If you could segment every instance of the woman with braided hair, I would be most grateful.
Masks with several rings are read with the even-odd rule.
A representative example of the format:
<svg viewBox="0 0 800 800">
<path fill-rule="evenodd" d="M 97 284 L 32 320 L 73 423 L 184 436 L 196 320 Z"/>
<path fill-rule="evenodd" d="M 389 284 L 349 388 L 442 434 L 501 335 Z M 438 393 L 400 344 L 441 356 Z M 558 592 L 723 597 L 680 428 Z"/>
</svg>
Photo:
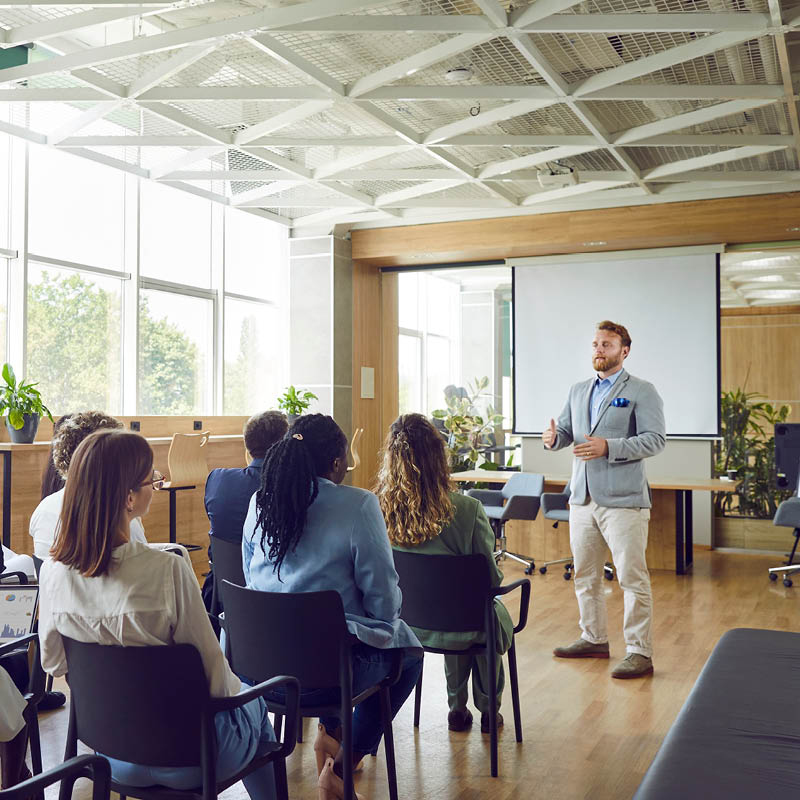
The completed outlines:
<svg viewBox="0 0 800 800">
<path fill-rule="evenodd" d="M 353 689 L 354 695 L 381 681 L 389 672 L 392 648 L 413 648 L 417 652 L 405 654 L 401 678 L 390 690 L 393 717 L 414 688 L 422 666 L 418 640 L 399 616 L 402 599 L 384 522 L 376 496 L 366 490 L 341 485 L 347 471 L 347 438 L 331 416 L 317 414 L 298 417 L 285 436 L 268 450 L 262 470 L 260 489 L 251 499 L 243 531 L 243 567 L 247 588 L 273 592 L 338 591 L 343 602 L 348 630 L 360 640 L 353 648 Z M 339 719 L 322 718 L 315 744 L 321 796 L 343 796 Z M 353 720 L 353 766 L 378 746 L 382 733 L 378 693 L 356 707 Z M 301 693 L 301 705 L 318 705 L 338 702 L 338 691 L 310 689 Z M 336 756 L 332 764 L 327 756 Z"/>
<path fill-rule="evenodd" d="M 425 554 L 450 555 L 483 554 L 489 563 L 492 585 L 498 587 L 504 578 L 493 557 L 495 538 L 479 500 L 451 491 L 447 458 L 442 436 L 422 414 L 408 414 L 400 417 L 392 424 L 384 445 L 376 492 L 386 521 L 389 538 L 395 549 Z M 482 656 L 444 656 L 449 708 L 448 725 L 450 730 L 463 731 L 472 725 L 472 716 L 467 707 L 468 683 L 471 672 L 473 700 L 481 715 L 481 731 L 489 733 L 489 706 L 488 691 L 495 690 L 499 709 L 504 682 L 502 659 L 497 659 L 497 675 L 489 678 L 486 658 Z M 412 628 L 424 645 L 444 649 L 465 649 L 484 640 L 483 632 L 441 632 Z M 497 634 L 497 653 L 505 653 L 511 643 L 513 623 L 504 605 L 496 598 Z M 503 724 L 502 716 L 498 713 L 498 726 Z"/>
</svg>

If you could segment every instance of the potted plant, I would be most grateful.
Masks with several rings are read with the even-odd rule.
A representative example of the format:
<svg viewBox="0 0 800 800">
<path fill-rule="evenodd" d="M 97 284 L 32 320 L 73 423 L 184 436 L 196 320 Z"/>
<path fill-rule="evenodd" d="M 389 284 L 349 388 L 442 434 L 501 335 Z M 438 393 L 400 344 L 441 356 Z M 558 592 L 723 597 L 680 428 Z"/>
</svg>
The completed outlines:
<svg viewBox="0 0 800 800">
<path fill-rule="evenodd" d="M 761 395 L 738 388 L 721 394 L 721 423 L 722 439 L 713 444 L 715 475 L 732 478 L 740 482 L 736 492 L 715 494 L 715 510 L 718 520 L 718 543 L 723 545 L 756 548 L 772 533 L 771 521 L 779 504 L 792 493 L 776 488 L 774 453 L 774 426 L 785 421 L 790 411 L 788 405 L 774 406 Z"/>
<path fill-rule="evenodd" d="M 495 412 L 492 406 L 488 405 L 485 417 L 478 413 L 475 403 L 489 385 L 489 377 L 483 377 L 468 386 L 467 394 L 445 393 L 447 408 L 434 410 L 431 415 L 436 419 L 441 420 L 448 434 L 448 449 L 452 472 L 471 470 L 476 467 L 479 456 L 479 450 L 492 444 L 491 437 L 496 427 L 502 424 L 503 416 Z M 496 468 L 491 462 L 485 462 L 481 467 Z"/>
<path fill-rule="evenodd" d="M 0 388 L 0 415 L 6 414 L 6 424 L 12 443 L 33 443 L 41 416 L 45 415 L 53 422 L 50 410 L 43 404 L 40 393 L 35 387 L 37 384 L 27 383 L 23 380 L 18 383 L 13 368 L 7 362 L 2 369 L 2 377 L 5 383 Z"/>
<path fill-rule="evenodd" d="M 295 386 L 290 385 L 278 399 L 278 408 L 286 414 L 290 426 L 298 417 L 307 410 L 312 400 L 318 400 L 317 396 L 313 393 L 309 391 L 299 391 Z"/>
</svg>

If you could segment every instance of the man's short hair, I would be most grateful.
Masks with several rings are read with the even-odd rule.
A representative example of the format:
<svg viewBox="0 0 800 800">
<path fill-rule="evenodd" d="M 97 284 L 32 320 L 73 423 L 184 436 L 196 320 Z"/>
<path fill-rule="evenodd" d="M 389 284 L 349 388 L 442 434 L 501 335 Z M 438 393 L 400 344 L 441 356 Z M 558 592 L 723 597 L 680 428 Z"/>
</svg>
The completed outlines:
<svg viewBox="0 0 800 800">
<path fill-rule="evenodd" d="M 608 320 L 605 320 L 598 323 L 596 327 L 597 330 L 604 330 L 616 334 L 621 338 L 623 347 L 631 347 L 631 338 L 625 326 Z"/>
<path fill-rule="evenodd" d="M 70 415 L 60 426 L 52 441 L 52 456 L 54 467 L 65 481 L 72 457 L 79 444 L 94 431 L 102 429 L 118 429 L 123 427 L 122 423 L 115 418 L 101 411 L 87 411 Z"/>
<path fill-rule="evenodd" d="M 243 429 L 245 447 L 253 458 L 263 458 L 270 447 L 283 437 L 289 428 L 286 416 L 281 411 L 271 410 L 250 416 Z"/>
</svg>

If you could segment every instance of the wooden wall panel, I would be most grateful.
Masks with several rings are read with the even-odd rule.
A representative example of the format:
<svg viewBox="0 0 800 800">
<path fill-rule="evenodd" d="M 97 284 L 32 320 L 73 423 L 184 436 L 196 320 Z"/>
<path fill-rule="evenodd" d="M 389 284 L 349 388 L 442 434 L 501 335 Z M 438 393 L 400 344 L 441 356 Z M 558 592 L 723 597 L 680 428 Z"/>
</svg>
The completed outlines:
<svg viewBox="0 0 800 800">
<path fill-rule="evenodd" d="M 789 421 L 800 422 L 800 306 L 725 309 L 721 319 L 722 390 L 741 388 L 764 395 L 773 403 L 788 403 L 792 409 Z"/>
<path fill-rule="evenodd" d="M 415 267 L 426 264 L 529 256 L 723 243 L 736 244 L 770 241 L 787 241 L 797 238 L 797 222 L 800 217 L 800 192 L 777 194 L 545 214 L 352 231 L 353 258 L 374 266 L 398 266 Z M 605 242 L 599 246 L 587 246 L 586 242 Z"/>
</svg>

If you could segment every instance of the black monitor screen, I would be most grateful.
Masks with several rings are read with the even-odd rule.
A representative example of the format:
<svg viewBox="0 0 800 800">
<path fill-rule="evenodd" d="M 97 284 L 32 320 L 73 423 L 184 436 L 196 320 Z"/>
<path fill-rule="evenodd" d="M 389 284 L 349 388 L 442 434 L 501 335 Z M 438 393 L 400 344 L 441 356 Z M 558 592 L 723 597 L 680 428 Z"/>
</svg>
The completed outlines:
<svg viewBox="0 0 800 800">
<path fill-rule="evenodd" d="M 775 447 L 776 479 L 777 487 L 781 489 L 788 489 L 798 492 L 798 477 L 800 470 L 800 423 L 789 424 L 783 423 L 775 426 Z"/>
</svg>

